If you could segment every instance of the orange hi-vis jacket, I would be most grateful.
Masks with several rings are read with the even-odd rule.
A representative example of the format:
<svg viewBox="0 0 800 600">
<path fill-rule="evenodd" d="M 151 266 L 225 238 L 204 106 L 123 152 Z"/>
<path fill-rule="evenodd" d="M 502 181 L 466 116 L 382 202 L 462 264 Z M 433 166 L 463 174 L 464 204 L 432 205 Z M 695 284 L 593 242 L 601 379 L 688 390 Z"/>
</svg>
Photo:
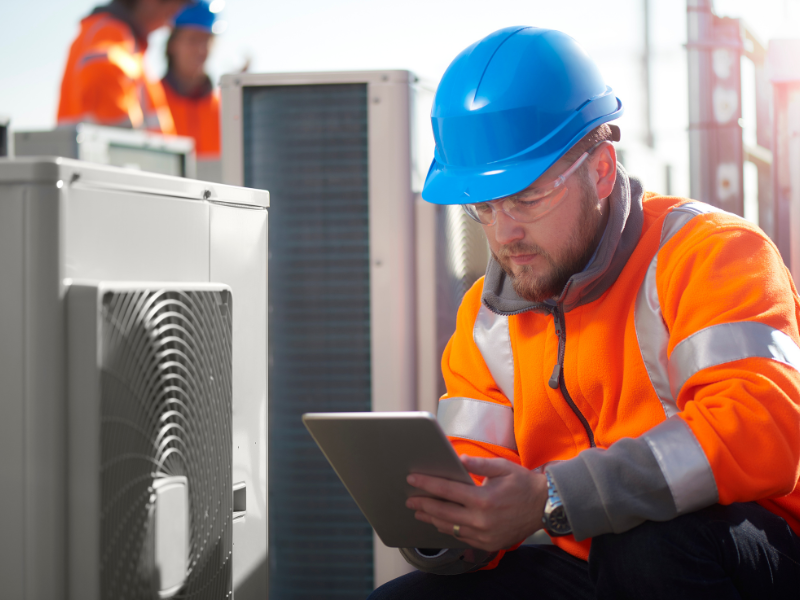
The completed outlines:
<svg viewBox="0 0 800 600">
<path fill-rule="evenodd" d="M 174 76 L 169 71 L 162 82 L 168 104 L 174 121 L 177 134 L 194 138 L 197 158 L 211 160 L 220 158 L 220 104 L 219 91 L 215 90 L 209 79 L 205 88 L 194 94 L 188 94 L 182 91 Z"/>
<path fill-rule="evenodd" d="M 609 221 L 597 252 L 585 270 L 571 278 L 558 300 L 536 305 L 517 296 L 504 272 L 495 261 L 462 300 L 456 330 L 443 355 L 442 366 L 448 392 L 440 401 L 438 419 L 459 453 L 487 457 L 502 457 L 532 469 L 542 468 L 549 473 L 562 500 L 574 534 L 552 539 L 560 548 L 587 560 L 592 536 L 627 531 L 646 520 L 663 521 L 713 504 L 756 501 L 784 519 L 800 535 L 800 337 L 797 324 L 800 304 L 794 284 L 775 246 L 755 225 L 700 202 L 648 193 L 620 167 L 611 200 Z"/>
<path fill-rule="evenodd" d="M 114 3 L 98 9 L 81 21 L 81 30 L 71 47 L 62 82 L 57 118 L 59 126 L 82 122 L 149 130 L 167 134 L 175 134 L 173 121 L 160 82 L 147 80 L 144 70 L 144 55 L 147 45 L 146 39 L 138 34 L 128 18 L 125 8 Z"/>
</svg>

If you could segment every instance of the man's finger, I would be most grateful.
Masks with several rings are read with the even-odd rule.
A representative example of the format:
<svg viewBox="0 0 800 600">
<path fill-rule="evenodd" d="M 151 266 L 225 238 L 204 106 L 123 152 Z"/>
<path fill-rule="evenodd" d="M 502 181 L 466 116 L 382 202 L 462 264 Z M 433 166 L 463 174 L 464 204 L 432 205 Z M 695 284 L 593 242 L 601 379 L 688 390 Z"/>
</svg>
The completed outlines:
<svg viewBox="0 0 800 600">
<path fill-rule="evenodd" d="M 407 482 L 411 485 L 427 492 L 439 498 L 467 506 L 475 496 L 477 488 L 475 486 L 441 478 L 417 474 L 412 474 L 407 477 Z"/>
<path fill-rule="evenodd" d="M 412 509 L 426 514 L 434 518 L 448 521 L 452 523 L 463 523 L 469 521 L 469 511 L 460 505 L 432 498 L 422 497 L 415 497 L 407 500 L 406 506 Z"/>
<path fill-rule="evenodd" d="M 486 458 L 472 457 L 465 455 L 461 455 L 461 461 L 470 473 L 477 475 L 489 477 L 496 477 L 511 474 L 520 467 L 517 464 L 502 458 Z"/>
<path fill-rule="evenodd" d="M 483 540 L 473 537 L 478 535 L 478 531 L 466 526 L 459 524 L 459 535 L 454 537 L 466 546 L 488 550 L 490 549 Z M 436 526 L 437 530 L 444 534 L 453 535 L 454 531 L 453 527 L 453 523 L 436 519 L 432 519 L 428 516 L 428 520 L 424 521 Z"/>
</svg>

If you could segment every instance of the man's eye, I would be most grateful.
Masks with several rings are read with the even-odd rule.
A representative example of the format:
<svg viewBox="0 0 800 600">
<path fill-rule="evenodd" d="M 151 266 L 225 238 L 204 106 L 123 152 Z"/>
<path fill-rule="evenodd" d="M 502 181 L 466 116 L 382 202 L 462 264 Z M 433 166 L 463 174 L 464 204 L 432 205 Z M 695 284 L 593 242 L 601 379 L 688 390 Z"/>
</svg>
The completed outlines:
<svg viewBox="0 0 800 600">
<path fill-rule="evenodd" d="M 542 201 L 542 198 L 534 200 L 517 200 L 516 204 L 518 208 L 526 209 L 534 207 Z"/>
<path fill-rule="evenodd" d="M 521 210 L 526 210 L 534 208 L 542 202 L 542 198 L 526 199 L 519 198 L 514 201 L 512 209 Z"/>
<path fill-rule="evenodd" d="M 515 203 L 519 208 L 530 208 L 535 206 L 551 195 L 555 190 L 544 191 L 538 190 L 520 196 L 516 198 Z"/>
<path fill-rule="evenodd" d="M 484 203 L 480 204 L 475 204 L 474 206 L 476 211 L 480 213 L 487 213 L 491 212 L 491 208 L 489 204 L 487 203 Z"/>
</svg>

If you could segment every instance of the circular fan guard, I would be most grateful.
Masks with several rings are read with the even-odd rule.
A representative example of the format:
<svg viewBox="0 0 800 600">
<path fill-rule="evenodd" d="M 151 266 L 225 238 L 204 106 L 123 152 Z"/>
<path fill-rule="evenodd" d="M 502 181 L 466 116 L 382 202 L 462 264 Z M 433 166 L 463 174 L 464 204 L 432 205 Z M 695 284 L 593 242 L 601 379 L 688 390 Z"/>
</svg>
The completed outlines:
<svg viewBox="0 0 800 600">
<path fill-rule="evenodd" d="M 231 312 L 230 293 L 222 291 L 200 291 L 149 290 L 106 292 L 102 301 L 101 449 L 101 597 L 114 600 L 159 598 L 159 579 L 154 562 L 152 513 L 153 483 L 157 478 L 178 475 L 188 478 L 190 525 L 188 571 L 184 587 L 173 597 L 197 600 L 216 600 L 231 597 L 232 505 L 232 458 L 231 413 L 232 407 Z"/>
</svg>

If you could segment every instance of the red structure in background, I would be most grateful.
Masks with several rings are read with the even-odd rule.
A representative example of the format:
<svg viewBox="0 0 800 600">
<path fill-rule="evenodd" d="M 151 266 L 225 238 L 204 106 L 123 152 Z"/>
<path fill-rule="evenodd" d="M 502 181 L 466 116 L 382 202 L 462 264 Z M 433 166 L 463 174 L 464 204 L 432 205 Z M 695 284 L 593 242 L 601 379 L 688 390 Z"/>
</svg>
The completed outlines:
<svg viewBox="0 0 800 600">
<path fill-rule="evenodd" d="M 689 96 L 689 121 L 691 196 L 739 215 L 744 215 L 744 162 L 751 162 L 756 166 L 758 175 L 758 224 L 776 243 L 796 282 L 800 282 L 800 62 L 800 40 L 770 40 L 768 52 L 741 20 L 719 17 L 712 12 L 711 0 L 687 0 Z M 756 144 L 752 145 L 744 142 L 742 123 L 742 56 L 753 63 L 756 115 Z"/>
</svg>

